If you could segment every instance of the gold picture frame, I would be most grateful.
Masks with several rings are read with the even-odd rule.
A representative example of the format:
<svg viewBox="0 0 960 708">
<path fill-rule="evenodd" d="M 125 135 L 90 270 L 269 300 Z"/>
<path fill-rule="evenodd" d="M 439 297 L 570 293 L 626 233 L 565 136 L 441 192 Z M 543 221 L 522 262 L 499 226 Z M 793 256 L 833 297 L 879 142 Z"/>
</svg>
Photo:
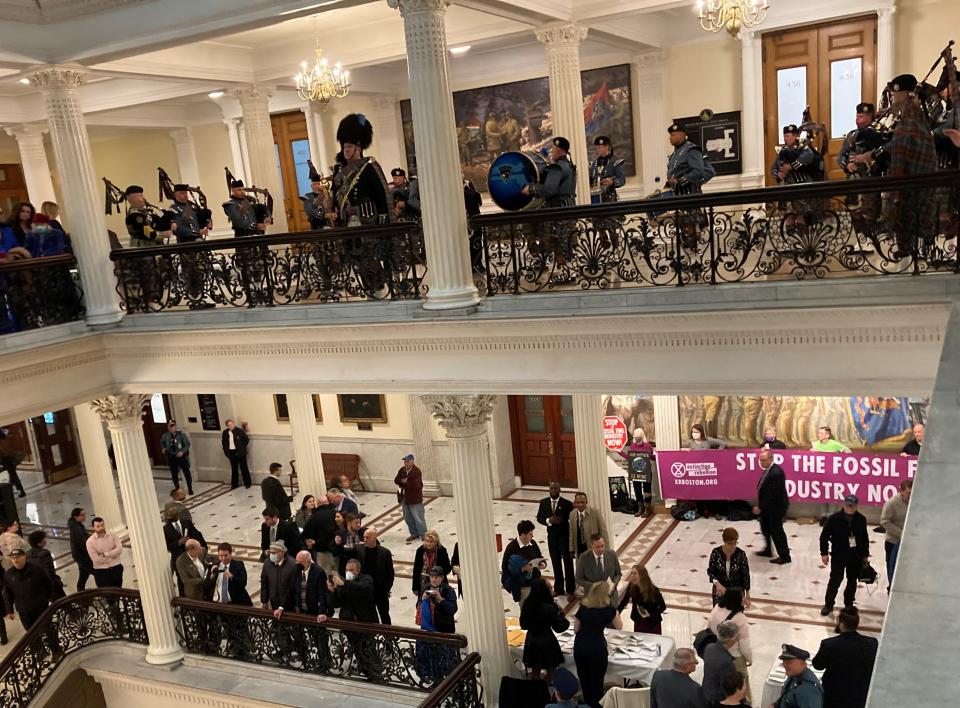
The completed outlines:
<svg viewBox="0 0 960 708">
<path fill-rule="evenodd" d="M 273 394 L 273 400 L 277 422 L 289 422 L 289 412 L 285 394 Z M 322 424 L 322 412 L 320 400 L 318 394 L 312 394 L 312 398 L 316 422 Z"/>
<path fill-rule="evenodd" d="M 337 396 L 340 419 L 342 423 L 388 423 L 384 394 L 338 394 Z"/>
</svg>

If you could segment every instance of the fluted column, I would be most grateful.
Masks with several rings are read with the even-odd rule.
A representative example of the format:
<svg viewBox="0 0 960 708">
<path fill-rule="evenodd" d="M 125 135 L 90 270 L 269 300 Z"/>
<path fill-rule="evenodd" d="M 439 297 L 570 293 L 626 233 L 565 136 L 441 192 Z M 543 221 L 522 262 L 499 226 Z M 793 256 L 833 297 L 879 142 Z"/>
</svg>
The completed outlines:
<svg viewBox="0 0 960 708">
<path fill-rule="evenodd" d="M 251 183 L 251 171 L 249 151 L 246 136 L 246 132 L 243 128 L 243 120 L 238 118 L 238 132 L 240 143 L 244 177 L 246 182 Z"/>
<path fill-rule="evenodd" d="M 237 179 L 246 180 L 246 174 L 244 165 L 243 154 L 240 138 L 240 131 L 239 127 L 240 119 L 234 118 L 227 118 L 222 121 L 226 125 L 228 132 L 228 138 L 231 150 L 232 166 L 232 173 Z"/>
<path fill-rule="evenodd" d="M 326 494 L 326 485 L 312 397 L 310 393 L 291 392 L 286 394 L 294 456 L 296 463 L 299 492 L 301 497 L 308 493 L 317 496 Z"/>
<path fill-rule="evenodd" d="M 469 602 L 465 603 L 461 624 L 468 639 L 470 650 L 478 652 L 483 657 L 481 679 L 487 705 L 496 706 L 501 676 L 511 676 L 513 665 L 507 644 L 500 583 L 500 569 L 494 542 L 493 506 L 486 422 L 490 419 L 495 397 L 490 395 L 463 395 L 459 396 L 423 396 L 424 401 L 445 431 L 450 445 L 453 491 L 456 514 L 462 579 L 469 595 Z"/>
<path fill-rule="evenodd" d="M 894 74 L 895 40 L 895 26 L 893 21 L 896 10 L 895 4 L 891 3 L 890 7 L 877 9 L 876 61 L 877 99 L 881 96 L 887 82 L 893 78 Z"/>
<path fill-rule="evenodd" d="M 268 189 L 275 199 L 278 206 L 273 215 L 274 226 L 268 228 L 268 233 L 284 233 L 288 231 L 286 212 L 283 207 L 283 189 L 277 164 L 268 103 L 270 94 L 266 88 L 258 85 L 252 85 L 236 90 L 243 116 L 243 125 L 249 161 L 248 181 L 253 185 Z"/>
<path fill-rule="evenodd" d="M 309 102 L 301 108 L 305 116 L 311 157 L 315 167 L 325 176 L 329 176 L 333 162 L 330 157 L 325 136 L 325 128 L 324 111 L 314 102 Z"/>
<path fill-rule="evenodd" d="M 649 194 L 657 188 L 658 184 L 656 178 L 660 177 L 660 187 L 664 186 L 669 145 L 666 129 L 669 124 L 665 100 L 665 53 L 661 50 L 636 56 L 633 61 L 633 66 L 637 92 L 640 153 L 644 194 Z"/>
<path fill-rule="evenodd" d="M 479 296 L 472 280 L 469 246 L 453 105 L 447 65 L 447 46 L 444 21 L 446 8 L 452 0 L 387 0 L 389 5 L 400 10 L 404 23 L 407 59 L 422 208 L 422 222 L 428 268 L 429 291 L 424 304 L 424 309 L 455 309 L 472 307 L 478 303 Z"/>
<path fill-rule="evenodd" d="M 580 490 L 587 494 L 588 504 L 600 513 L 610 534 L 612 535 L 612 513 L 610 500 L 607 465 L 607 450 L 603 443 L 601 398 L 596 395 L 573 395 L 573 404 L 574 430 L 576 438 L 576 455 L 578 486 Z M 605 539 L 612 548 L 613 538 Z"/>
<path fill-rule="evenodd" d="M 103 427 L 103 421 L 89 404 L 80 404 L 73 409 L 87 479 L 95 515 L 104 519 L 107 529 L 112 533 L 119 533 L 124 530 L 124 525 Z"/>
<path fill-rule="evenodd" d="M 588 34 L 588 28 L 576 23 L 553 23 L 535 31 L 537 38 L 545 46 L 548 55 L 550 100 L 553 120 L 553 135 L 568 138 L 571 148 L 570 158 L 577 166 L 577 204 L 590 204 L 589 164 L 586 141 L 579 47 Z"/>
<path fill-rule="evenodd" d="M 24 124 L 19 126 L 6 128 L 6 133 L 17 140 L 24 180 L 26 185 L 29 200 L 39 208 L 43 201 L 57 201 L 43 140 L 44 129 L 41 125 L 29 124 Z"/>
<path fill-rule="evenodd" d="M 171 604 L 173 589 L 167 553 L 159 520 L 159 506 L 144 438 L 142 423 L 143 408 L 150 400 L 149 394 L 121 394 L 96 400 L 91 404 L 107 424 L 112 439 L 129 532 L 146 627 L 149 639 L 146 661 L 152 664 L 169 664 L 182 660 L 183 652 L 178 641 Z"/>
<path fill-rule="evenodd" d="M 79 88 L 82 82 L 81 67 L 67 66 L 42 67 L 30 76 L 33 85 L 40 89 L 45 98 L 52 144 L 62 186 L 63 212 L 68 215 L 73 247 L 77 257 L 84 295 L 87 322 L 93 325 L 111 324 L 120 320 L 122 316 L 116 293 L 116 280 L 109 256 L 110 248 L 103 208 L 103 198 L 94 171 L 89 139 L 79 99 Z"/>
<path fill-rule="evenodd" d="M 745 187 L 763 186 L 765 177 L 764 149 L 763 106 L 762 88 L 763 84 L 762 67 L 761 42 L 759 35 L 752 31 L 741 31 L 742 99 L 743 137 L 740 142 L 743 158 L 742 164 L 741 185 Z"/>
<path fill-rule="evenodd" d="M 435 496 L 440 495 L 439 472 L 433 449 L 431 410 L 420 396 L 413 395 L 409 397 L 411 424 L 413 436 L 413 452 L 415 456 L 417 465 L 423 474 L 423 490 L 426 495 Z"/>
<path fill-rule="evenodd" d="M 168 132 L 173 142 L 177 157 L 180 182 L 195 186 L 199 186 L 199 169 L 195 146 L 194 138 L 190 127 L 173 129 Z"/>
<path fill-rule="evenodd" d="M 669 451 L 680 450 L 682 446 L 682 439 L 680 427 L 679 402 L 677 395 L 653 395 L 653 406 L 655 429 L 656 451 Z M 658 475 L 654 475 L 651 487 L 654 498 L 662 500 Z M 649 437 L 651 431 L 646 431 Z"/>
<path fill-rule="evenodd" d="M 373 122 L 377 129 L 374 138 L 375 155 L 386 171 L 398 167 L 405 167 L 404 153 L 400 128 L 399 107 L 399 100 L 397 96 L 391 95 L 380 95 L 372 97 L 373 109 L 372 116 Z"/>
</svg>

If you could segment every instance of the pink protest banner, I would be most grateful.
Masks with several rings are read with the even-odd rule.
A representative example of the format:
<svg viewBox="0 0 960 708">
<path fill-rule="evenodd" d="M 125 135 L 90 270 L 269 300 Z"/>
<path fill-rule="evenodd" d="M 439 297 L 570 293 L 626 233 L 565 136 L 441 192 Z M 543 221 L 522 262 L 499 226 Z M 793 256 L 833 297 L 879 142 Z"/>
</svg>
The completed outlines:
<svg viewBox="0 0 960 708">
<path fill-rule="evenodd" d="M 897 492 L 900 482 L 905 479 L 913 479 L 918 458 L 870 453 L 825 453 L 795 450 L 774 450 L 774 461 L 784 469 L 790 501 L 799 502 L 839 504 L 847 494 L 855 494 L 863 505 L 880 506 Z M 758 461 L 759 451 L 751 449 L 718 450 L 660 451 L 656 452 L 661 492 L 663 499 L 714 500 L 755 499 L 757 485 L 762 472 Z"/>
</svg>

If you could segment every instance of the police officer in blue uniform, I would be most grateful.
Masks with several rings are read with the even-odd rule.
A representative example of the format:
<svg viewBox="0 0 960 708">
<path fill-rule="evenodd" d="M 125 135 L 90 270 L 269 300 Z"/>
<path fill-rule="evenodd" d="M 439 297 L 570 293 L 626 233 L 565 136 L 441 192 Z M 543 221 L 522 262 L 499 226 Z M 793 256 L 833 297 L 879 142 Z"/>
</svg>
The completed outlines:
<svg viewBox="0 0 960 708">
<path fill-rule="evenodd" d="M 209 231 L 211 224 L 210 210 L 199 208 L 189 200 L 190 187 L 185 184 L 175 184 L 173 187 L 174 201 L 165 211 L 161 220 L 160 231 L 169 232 L 176 237 L 177 243 L 185 243 L 197 241 L 205 238 Z"/>
<path fill-rule="evenodd" d="M 868 164 L 850 159 L 857 155 L 872 153 L 879 148 L 891 137 L 892 133 L 883 134 L 872 126 L 875 115 L 875 105 L 868 102 L 862 102 L 857 105 L 855 122 L 857 127 L 846 135 L 844 142 L 838 157 L 838 163 L 850 178 L 869 176 L 880 176 L 884 175 L 889 165 L 889 161 L 886 156 L 882 156 Z"/>
<path fill-rule="evenodd" d="M 686 132 L 678 123 L 673 123 L 668 128 L 669 140 L 674 149 L 673 153 L 668 157 L 667 172 L 667 182 L 676 195 L 684 195 L 701 192 L 703 185 L 715 176 L 716 172 L 712 165 L 707 162 L 700 147 L 689 140 Z"/>
<path fill-rule="evenodd" d="M 523 188 L 523 193 L 542 199 L 544 208 L 571 206 L 576 205 L 576 167 L 569 159 L 570 142 L 564 137 L 555 137 L 549 156 L 551 163 L 541 175 L 539 183 L 530 183 Z"/>
<path fill-rule="evenodd" d="M 613 147 L 610 138 L 606 136 L 598 136 L 594 141 L 596 152 L 596 159 L 590 163 L 589 169 L 591 192 L 591 203 L 617 202 L 619 198 L 616 190 L 625 185 L 625 177 L 622 167 L 623 160 L 616 160 L 613 155 Z"/>
<path fill-rule="evenodd" d="M 801 145 L 800 140 L 800 128 L 794 124 L 789 124 L 783 127 L 783 144 L 772 166 L 771 171 L 778 184 L 793 184 L 814 181 L 821 181 L 824 176 L 824 170 L 823 159 L 816 150 L 809 145 Z"/>
<path fill-rule="evenodd" d="M 807 665 L 810 656 L 809 652 L 789 644 L 783 644 L 779 658 L 782 662 L 787 678 L 783 685 L 781 694 L 774 706 L 778 708 L 823 708 L 823 689 L 820 681 Z"/>
<path fill-rule="evenodd" d="M 235 179 L 230 182 L 231 198 L 222 205 L 234 231 L 235 237 L 263 235 L 267 224 L 272 222 L 265 206 L 256 202 L 247 195 L 244 184 L 242 180 Z"/>
<path fill-rule="evenodd" d="M 419 184 L 416 178 L 408 178 L 403 168 L 397 167 L 391 171 L 392 183 L 392 198 L 396 216 L 399 220 L 412 221 L 419 221 L 421 213 L 421 206 L 419 192 Z"/>
</svg>

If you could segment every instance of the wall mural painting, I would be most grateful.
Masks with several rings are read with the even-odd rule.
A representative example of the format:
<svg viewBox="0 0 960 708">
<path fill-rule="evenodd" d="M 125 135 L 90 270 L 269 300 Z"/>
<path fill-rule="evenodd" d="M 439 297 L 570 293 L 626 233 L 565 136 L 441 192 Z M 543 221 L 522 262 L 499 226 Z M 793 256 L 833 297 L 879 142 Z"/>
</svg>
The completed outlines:
<svg viewBox="0 0 960 708">
<path fill-rule="evenodd" d="M 913 424 L 924 422 L 928 399 L 885 397 L 739 396 L 679 396 L 679 402 L 682 445 L 688 444 L 690 427 L 697 422 L 704 424 L 708 435 L 722 439 L 731 447 L 760 447 L 765 426 L 771 425 L 777 428 L 779 437 L 790 448 L 809 449 L 816 438 L 816 429 L 824 424 L 831 428 L 836 439 L 853 450 L 871 450 L 879 452 L 898 452 L 910 438 Z"/>
<path fill-rule="evenodd" d="M 487 191 L 487 175 L 491 162 L 503 151 L 538 151 L 550 147 L 553 131 L 548 79 L 545 77 L 452 93 L 454 106 L 461 166 L 464 174 L 481 191 Z M 616 157 L 624 159 L 623 170 L 628 177 L 636 174 L 630 76 L 630 66 L 626 64 L 581 72 L 584 121 L 591 157 L 593 140 L 598 135 L 608 135 L 614 144 Z M 411 105 L 408 99 L 400 102 L 407 163 L 411 173 L 416 173 L 416 159 Z"/>
<path fill-rule="evenodd" d="M 617 416 L 625 423 L 628 432 L 629 442 L 633 442 L 633 431 L 639 427 L 643 430 L 648 441 L 656 442 L 656 433 L 652 397 L 648 397 L 633 395 L 604 395 L 601 400 L 602 416 Z"/>
</svg>

